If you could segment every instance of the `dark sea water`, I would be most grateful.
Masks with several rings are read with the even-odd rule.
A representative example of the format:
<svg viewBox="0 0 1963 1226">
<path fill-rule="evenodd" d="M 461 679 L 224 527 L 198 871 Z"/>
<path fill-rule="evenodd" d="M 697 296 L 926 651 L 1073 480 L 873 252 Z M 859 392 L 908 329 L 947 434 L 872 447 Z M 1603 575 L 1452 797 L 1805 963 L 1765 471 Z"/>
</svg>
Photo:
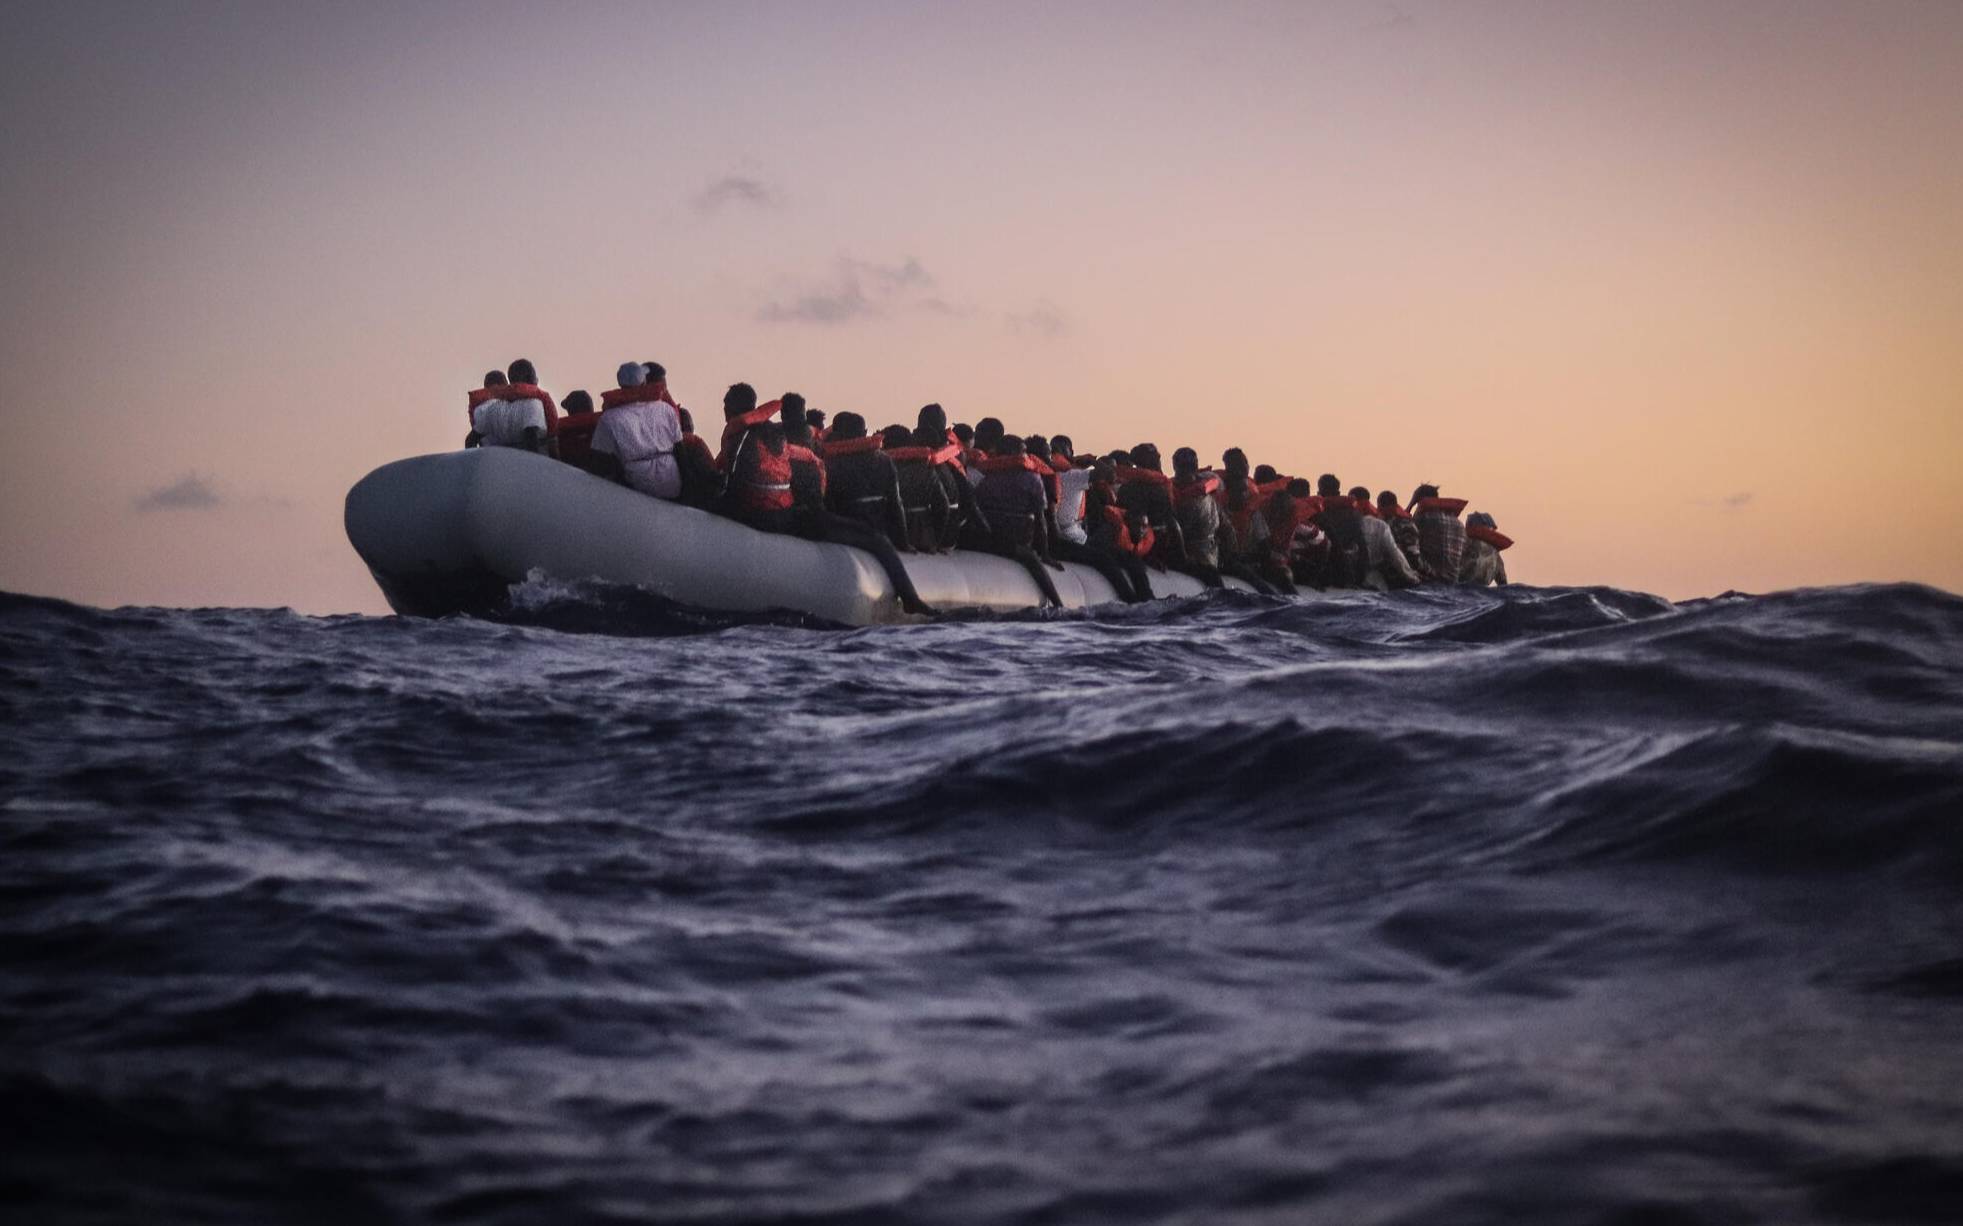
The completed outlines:
<svg viewBox="0 0 1963 1226">
<path fill-rule="evenodd" d="M 1296 603 L 1236 596 L 1095 614 L 858 630 L 707 624 L 624 591 L 526 585 L 510 623 L 311 617 L 261 610 L 95 609 L 0 595 L 0 1219 L 33 1222 L 1524 1223 L 1963 1222 L 1963 599 L 1917 586 L 1841 588 L 1678 604 L 1606 588 L 1406 593 Z"/>
</svg>

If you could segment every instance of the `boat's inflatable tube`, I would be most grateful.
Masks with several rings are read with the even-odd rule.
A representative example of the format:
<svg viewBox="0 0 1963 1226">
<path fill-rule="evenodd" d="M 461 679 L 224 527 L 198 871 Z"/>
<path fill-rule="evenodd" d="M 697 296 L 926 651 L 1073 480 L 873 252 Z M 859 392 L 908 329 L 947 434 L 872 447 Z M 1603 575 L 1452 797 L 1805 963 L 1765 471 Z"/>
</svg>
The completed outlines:
<svg viewBox="0 0 1963 1226">
<path fill-rule="evenodd" d="M 592 578 L 639 586 L 693 608 L 745 613 L 787 609 L 849 626 L 894 621 L 904 616 L 886 575 L 873 556 L 854 548 L 757 531 L 723 517 L 647 496 L 538 454 L 507 448 L 481 448 L 408 459 L 383 466 L 358 482 L 347 496 L 344 527 L 396 612 L 422 616 L 492 612 L 505 601 L 509 586 L 535 571 L 560 579 Z M 977 608 L 1005 611 L 1037 607 L 1042 599 L 1030 575 L 1013 560 L 960 550 L 950 555 L 901 555 L 922 599 L 936 609 Z M 1051 576 L 1066 607 L 1085 607 L 1117 599 L 1108 582 L 1091 567 L 1071 563 Z M 1189 575 L 1152 571 L 1154 595 L 1196 595 L 1205 589 Z"/>
</svg>

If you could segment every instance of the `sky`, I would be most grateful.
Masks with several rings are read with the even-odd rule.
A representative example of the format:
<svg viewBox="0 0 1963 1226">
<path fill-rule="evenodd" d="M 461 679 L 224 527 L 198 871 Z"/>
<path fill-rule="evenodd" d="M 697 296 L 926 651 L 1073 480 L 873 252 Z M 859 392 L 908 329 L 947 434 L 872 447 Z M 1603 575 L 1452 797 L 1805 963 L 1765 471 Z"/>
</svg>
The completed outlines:
<svg viewBox="0 0 1963 1226">
<path fill-rule="evenodd" d="M 997 415 L 1015 432 L 1069 433 L 1081 447 L 1241 448 L 1286 472 L 1400 491 L 1429 480 L 1498 519 L 1517 582 L 1635 587 L 1671 597 L 1905 579 L 1963 591 L 1963 4 L 1770 2 L 893 3 L 682 4 L 50 3 L 0 6 L 0 423 L 0 588 L 97 604 L 289 606 L 307 613 L 387 611 L 340 526 L 346 489 L 384 462 L 461 445 L 464 394 L 489 369 L 526 356 L 553 392 L 606 389 L 621 361 L 660 360 L 680 401 L 710 419 L 731 381 L 892 423 L 937 400 L 959 421 Z"/>
</svg>

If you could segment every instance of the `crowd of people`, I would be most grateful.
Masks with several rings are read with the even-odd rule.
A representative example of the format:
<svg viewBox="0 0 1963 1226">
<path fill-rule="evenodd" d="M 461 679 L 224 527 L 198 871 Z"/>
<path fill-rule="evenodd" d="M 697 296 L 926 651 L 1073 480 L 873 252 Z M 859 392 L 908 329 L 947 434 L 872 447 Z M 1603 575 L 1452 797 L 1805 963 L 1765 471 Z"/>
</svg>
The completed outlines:
<svg viewBox="0 0 1963 1226">
<path fill-rule="evenodd" d="M 725 392 L 717 445 L 696 434 L 694 418 L 669 392 L 665 368 L 657 362 L 625 362 L 597 406 L 588 391 L 570 391 L 560 403 L 540 387 L 533 364 L 522 359 L 491 373 L 467 396 L 472 425 L 464 446 L 514 447 L 540 452 L 653 497 L 681 502 L 766 530 L 865 548 L 881 561 L 906 609 L 926 612 L 899 555 L 974 548 L 1021 562 L 1051 604 L 1062 604 L 1049 572 L 1071 561 L 1093 566 L 1126 602 L 1150 598 L 1150 569 L 1179 571 L 1217 588 L 1228 575 L 1270 594 L 1333 588 L 1399 589 L 1425 584 L 1507 584 L 1502 552 L 1511 542 L 1483 511 L 1459 518 L 1467 503 L 1424 483 L 1402 504 L 1394 491 L 1344 486 L 1332 473 L 1311 484 L 1228 448 L 1217 467 L 1203 467 L 1189 446 L 1173 451 L 1169 475 L 1153 442 L 1103 453 L 1080 450 L 1069 436 L 1012 435 L 997 418 L 952 424 L 938 403 L 919 409 L 914 425 L 892 424 L 874 432 L 861 414 L 841 411 L 830 419 L 794 391 L 760 404 L 751 385 L 737 382 Z"/>
</svg>

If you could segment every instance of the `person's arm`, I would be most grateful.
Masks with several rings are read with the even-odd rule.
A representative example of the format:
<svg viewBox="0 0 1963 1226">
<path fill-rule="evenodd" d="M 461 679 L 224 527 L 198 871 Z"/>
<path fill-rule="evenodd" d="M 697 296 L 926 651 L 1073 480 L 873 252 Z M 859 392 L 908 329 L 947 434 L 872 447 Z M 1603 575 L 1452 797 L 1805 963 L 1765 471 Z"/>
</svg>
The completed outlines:
<svg viewBox="0 0 1963 1226">
<path fill-rule="evenodd" d="M 1379 549 L 1383 556 L 1382 570 L 1388 586 L 1393 589 L 1399 589 L 1417 586 L 1420 582 L 1420 578 L 1410 565 L 1392 536 L 1388 548 Z"/>
<path fill-rule="evenodd" d="M 887 501 L 887 534 L 899 550 L 911 552 L 912 548 L 907 529 L 902 491 L 899 483 L 897 466 L 887 460 L 883 468 L 885 490 Z"/>
</svg>

